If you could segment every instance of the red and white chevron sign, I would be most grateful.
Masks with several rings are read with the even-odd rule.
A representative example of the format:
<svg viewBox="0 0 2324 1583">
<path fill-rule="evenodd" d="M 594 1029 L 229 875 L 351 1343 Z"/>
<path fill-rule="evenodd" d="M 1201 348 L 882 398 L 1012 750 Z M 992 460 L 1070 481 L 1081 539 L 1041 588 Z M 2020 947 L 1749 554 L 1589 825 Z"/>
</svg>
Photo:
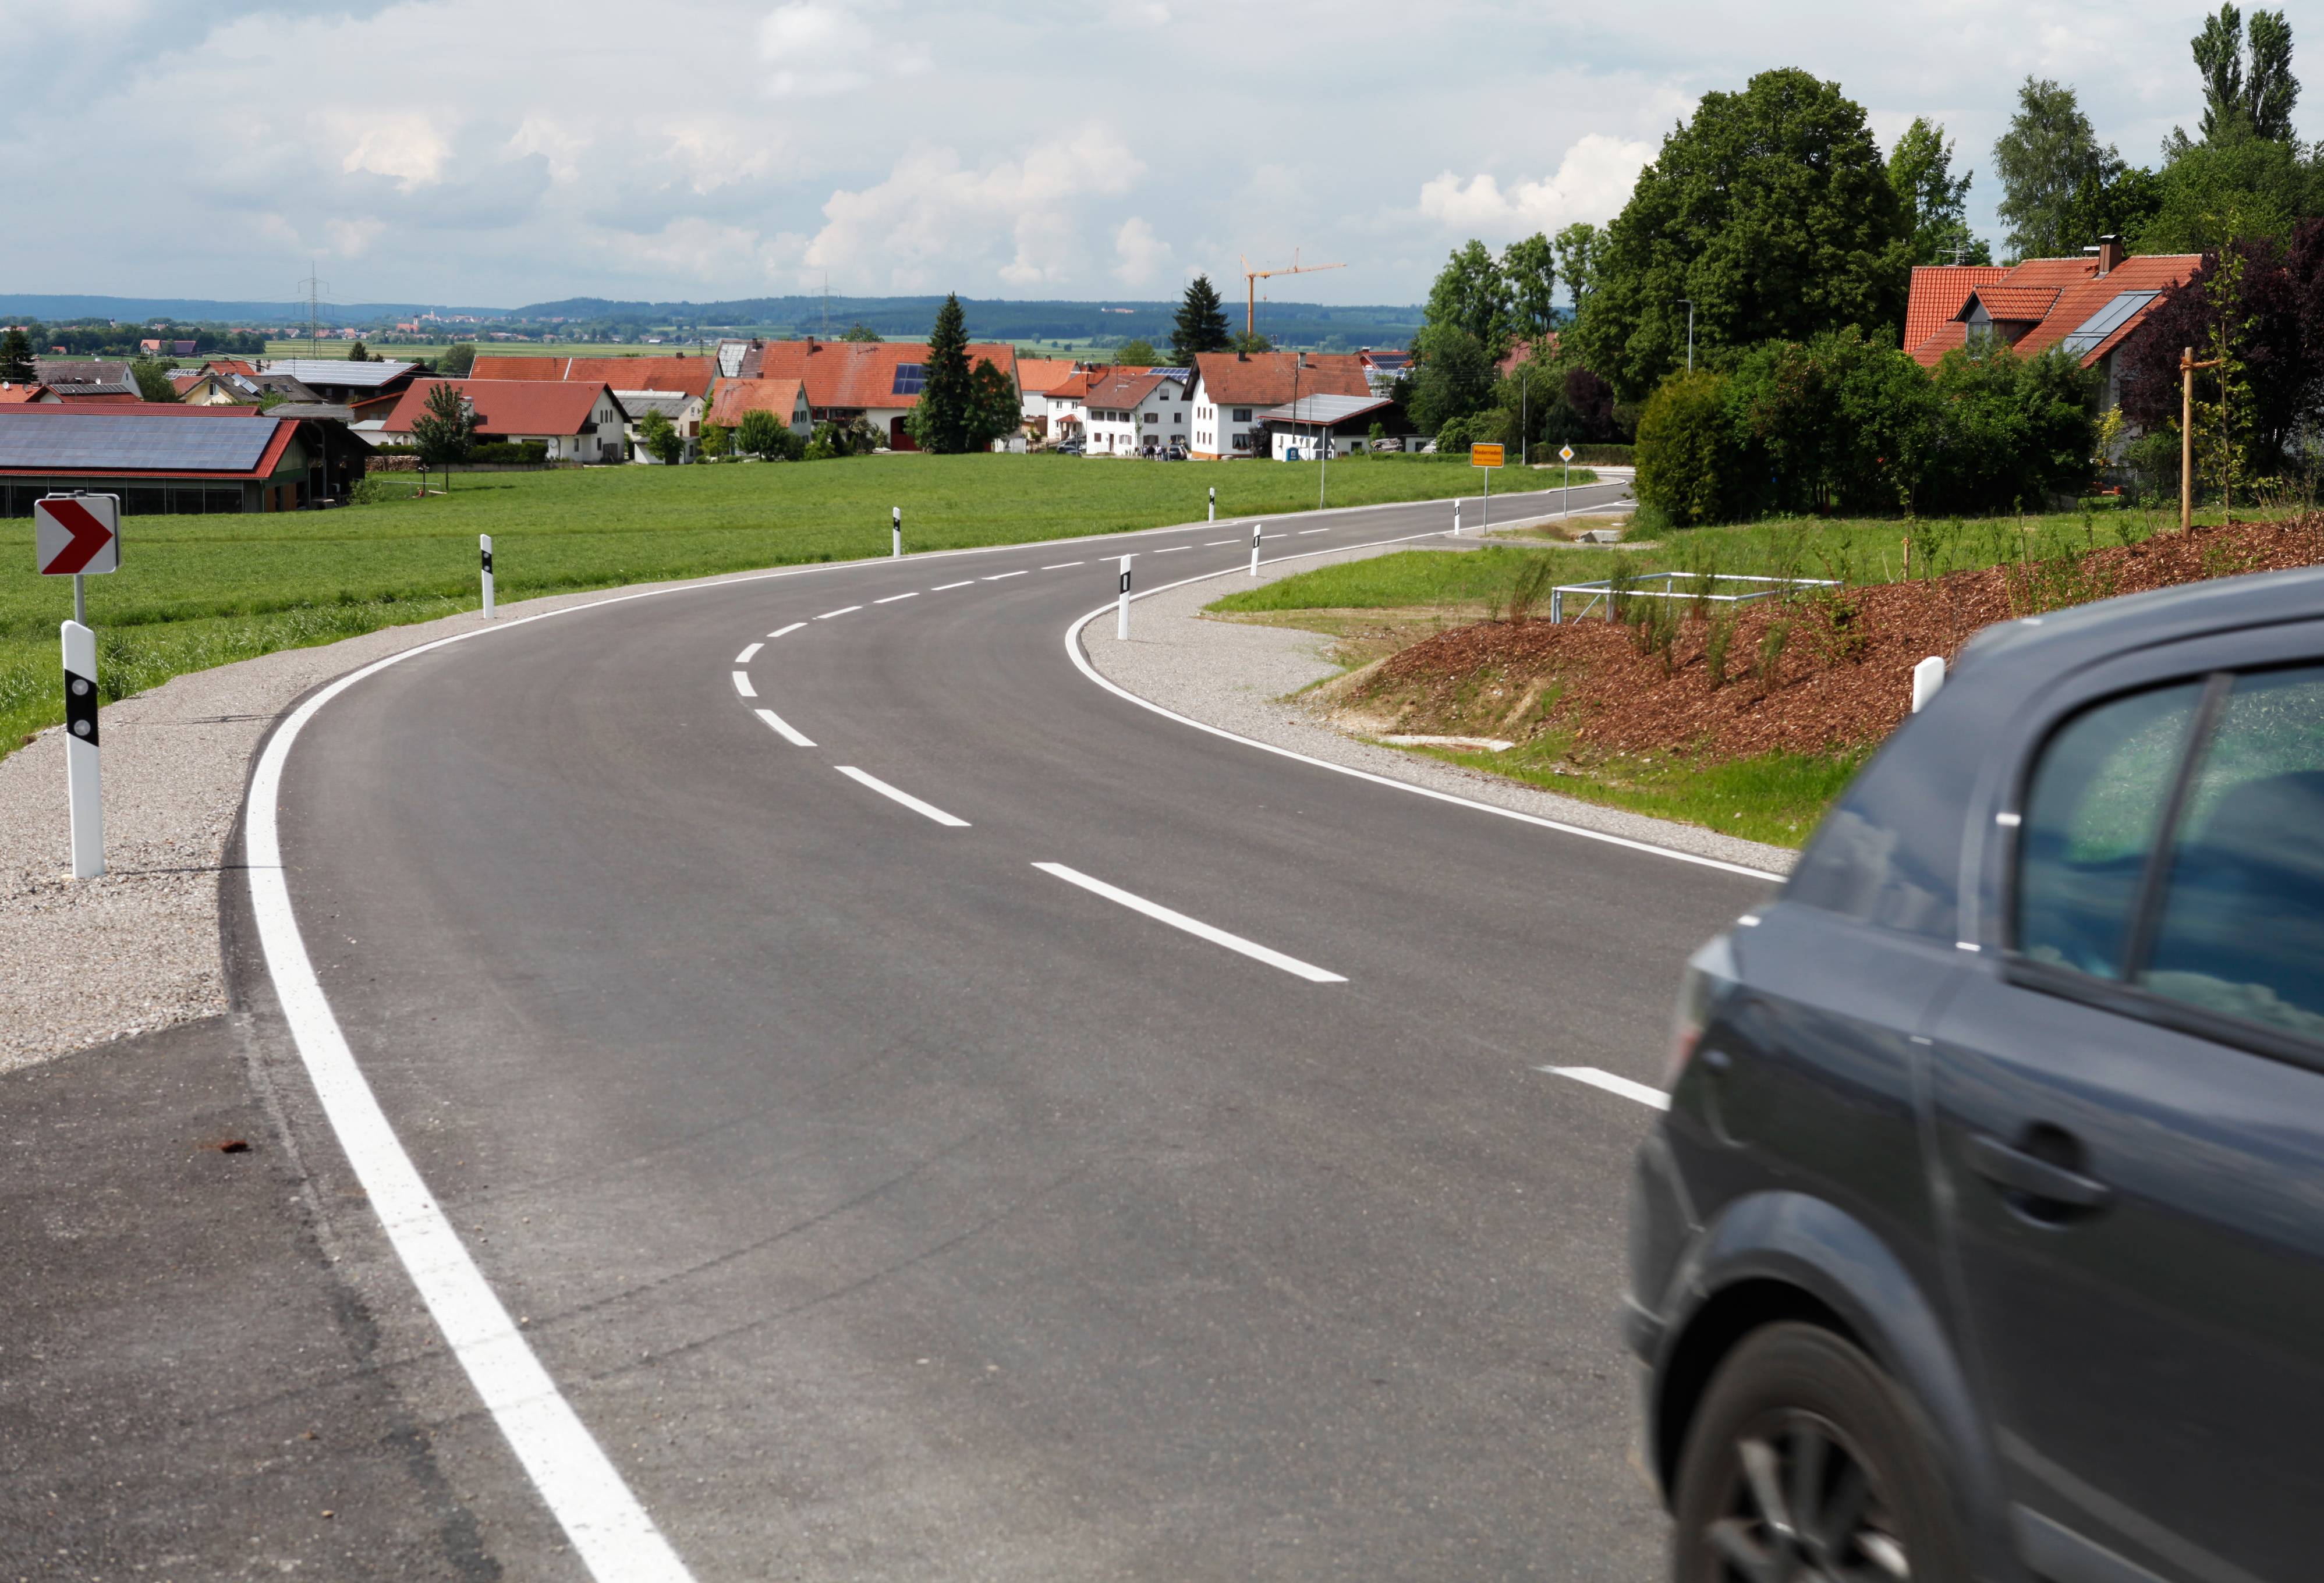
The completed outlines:
<svg viewBox="0 0 2324 1583">
<path fill-rule="evenodd" d="M 44 497 L 34 503 L 37 563 L 42 575 L 96 575 L 115 572 L 119 566 L 118 497 L 108 493 Z"/>
</svg>

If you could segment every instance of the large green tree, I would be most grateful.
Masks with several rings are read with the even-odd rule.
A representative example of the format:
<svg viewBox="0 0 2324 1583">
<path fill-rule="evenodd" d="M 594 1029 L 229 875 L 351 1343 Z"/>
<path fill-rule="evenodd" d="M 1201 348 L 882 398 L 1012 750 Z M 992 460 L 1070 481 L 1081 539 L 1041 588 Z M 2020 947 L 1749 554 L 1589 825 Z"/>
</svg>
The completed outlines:
<svg viewBox="0 0 2324 1583">
<path fill-rule="evenodd" d="M 2292 39 L 2284 12 L 2255 11 L 2248 24 L 2249 54 L 2245 48 L 2246 31 L 2233 4 L 2224 4 L 2190 41 L 2192 56 L 2202 79 L 2205 105 L 2200 128 L 2204 143 L 2255 136 L 2282 143 L 2293 140 L 2291 115 L 2301 87 L 2292 70 Z M 2174 156 L 2188 143 L 2183 133 L 2175 133 L 2166 151 Z"/>
<path fill-rule="evenodd" d="M 1414 423 L 1425 433 L 1436 434 L 1447 422 L 1466 419 L 1486 408 L 1491 401 L 1496 382 L 1496 363 L 1486 346 L 1473 334 L 1455 324 L 1425 327 L 1416 338 L 1416 365 L 1404 382 L 1404 404 Z"/>
<path fill-rule="evenodd" d="M 1912 243 L 1909 225 L 1861 106 L 1804 70 L 1780 69 L 1754 77 L 1740 93 L 1708 93 L 1690 123 L 1673 130 L 1603 237 L 1573 339 L 1582 361 L 1633 400 L 1685 362 L 1689 301 L 1693 305 L 1698 341 L 1707 348 L 1738 347 L 1851 324 L 1874 330 L 1900 325 L 1906 298 Z"/>
<path fill-rule="evenodd" d="M 970 422 L 973 395 L 964 312 L 955 294 L 949 294 L 937 313 L 930 336 L 920 398 L 906 422 L 916 442 L 923 450 L 937 454 L 955 454 L 970 448 Z"/>
<path fill-rule="evenodd" d="M 1994 166 L 2005 193 L 1997 208 L 2007 229 L 2007 244 L 2016 258 L 2074 256 L 2102 234 L 2136 235 L 2150 219 L 2161 198 L 2155 174 L 2126 164 L 2113 145 L 2100 145 L 2072 87 L 2029 76 L 2019 88 L 2019 107 L 1994 149 Z"/>
<path fill-rule="evenodd" d="M 476 349 L 472 343 L 457 343 L 448 346 L 444 354 L 437 362 L 437 371 L 447 377 L 464 378 L 470 376 L 476 356 Z"/>
<path fill-rule="evenodd" d="M 23 327 L 10 327 L 0 339 L 0 380 L 14 383 L 32 383 L 38 376 L 32 345 Z"/>
<path fill-rule="evenodd" d="M 1975 172 L 1964 170 L 1957 178 L 1950 173 L 1954 145 L 1941 125 L 1918 116 L 1899 138 L 1888 158 L 1887 173 L 1912 229 L 1912 262 L 1916 264 L 1991 263 L 1989 245 L 1971 232 L 1965 218 L 1965 201 Z"/>
<path fill-rule="evenodd" d="M 1191 367 L 1197 354 L 1229 350 L 1231 345 L 1231 332 L 1222 301 L 1206 274 L 1199 274 L 1187 285 L 1176 316 L 1170 345 L 1173 365 Z"/>
<path fill-rule="evenodd" d="M 1596 262 L 1603 238 L 1600 229 L 1587 222 L 1574 222 L 1561 230 L 1554 240 L 1559 274 L 1565 284 L 1574 309 L 1578 313 L 1589 293 L 1596 273 Z"/>
<path fill-rule="evenodd" d="M 130 371 L 143 400 L 150 402 L 174 402 L 179 399 L 171 379 L 174 364 L 167 361 L 156 359 L 141 359 L 130 364 Z"/>
<path fill-rule="evenodd" d="M 1559 322 L 1554 298 L 1557 277 L 1554 246 L 1545 235 L 1539 234 L 1509 244 L 1504 251 L 1500 264 L 1508 287 L 1511 332 L 1515 339 L 1536 345 L 1556 331 Z"/>
<path fill-rule="evenodd" d="M 1114 349 L 1113 362 L 1116 365 L 1129 367 L 1149 367 L 1162 365 L 1161 355 L 1149 340 L 1144 337 L 1136 337 L 1122 343 Z"/>
<path fill-rule="evenodd" d="M 2144 253 L 2216 253 L 2229 238 L 2288 238 L 2299 220 L 2324 213 L 2324 168 L 2291 143 L 2248 135 L 2188 145 L 2157 176 L 2158 202 L 2153 213 L 2135 234 L 2138 251 Z"/>
<path fill-rule="evenodd" d="M 1434 283 L 1424 310 L 1424 327 L 1431 329 L 1453 328 L 1466 333 L 1496 358 L 1507 349 L 1511 325 L 1509 284 L 1500 264 L 1482 242 L 1472 239 L 1452 253 Z"/>
</svg>

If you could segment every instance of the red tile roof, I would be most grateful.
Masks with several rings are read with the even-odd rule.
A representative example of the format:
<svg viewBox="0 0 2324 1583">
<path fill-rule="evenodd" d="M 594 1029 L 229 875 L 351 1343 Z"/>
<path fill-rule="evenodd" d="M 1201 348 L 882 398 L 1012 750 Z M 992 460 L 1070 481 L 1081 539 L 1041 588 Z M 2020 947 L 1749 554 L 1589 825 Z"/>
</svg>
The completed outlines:
<svg viewBox="0 0 2324 1583">
<path fill-rule="evenodd" d="M 1075 373 L 1075 362 L 1069 359 L 1019 358 L 1016 364 L 1020 388 L 1025 393 L 1047 393 Z"/>
<path fill-rule="evenodd" d="M 480 353 L 472 368 L 471 378 L 498 381 L 547 381 L 601 383 L 615 390 L 673 391 L 696 396 L 707 395 L 716 374 L 716 358 L 685 355 L 650 355 L 607 357 L 559 357 Z"/>
<path fill-rule="evenodd" d="M 0 404 L 58 404 L 47 402 L 43 400 L 49 393 L 49 386 L 36 382 L 0 382 Z"/>
<path fill-rule="evenodd" d="M 918 393 L 899 394 L 894 391 L 895 371 L 899 364 L 927 363 L 929 350 L 924 343 L 862 343 L 794 340 L 766 343 L 760 365 L 761 378 L 798 379 L 805 385 L 810 405 L 818 411 L 834 409 L 908 409 L 918 405 Z M 986 360 L 1013 377 L 1017 364 L 1013 345 L 973 343 L 965 349 L 971 369 Z"/>
<path fill-rule="evenodd" d="M 2051 313 L 2015 345 L 2019 354 L 2031 356 L 2066 338 L 2122 293 L 2135 291 L 2161 293 L 2184 282 L 2202 262 L 2200 254 L 2137 256 L 2125 260 L 2102 278 L 2087 278 L 2062 290 Z M 2161 299 L 2159 294 L 2081 356 L 2082 365 L 2089 367 L 2111 352 L 2144 318 Z"/>
<path fill-rule="evenodd" d="M 1085 393 L 1080 398 L 1087 405 L 1111 410 L 1134 408 L 1165 382 L 1185 388 L 1182 382 L 1154 373 L 1118 368 L 1094 372 L 1089 375 Z"/>
<path fill-rule="evenodd" d="M 385 433 L 410 433 L 414 420 L 424 411 L 429 394 L 437 386 L 448 383 L 459 389 L 478 415 L 478 434 L 538 437 L 575 435 L 589 420 L 599 396 L 610 388 L 603 382 L 553 380 L 504 380 L 471 378 L 467 380 L 420 379 L 408 387 L 383 427 Z"/>
<path fill-rule="evenodd" d="M 1903 345 L 1908 349 L 1917 348 L 1953 319 L 1973 289 L 2000 281 L 2012 272 L 2007 266 L 1983 265 L 1916 266 L 1912 272 Z"/>
<path fill-rule="evenodd" d="M 739 426 L 742 415 L 749 410 L 770 411 L 786 427 L 792 423 L 796 415 L 802 386 L 797 379 L 730 379 L 720 382 L 706 420 L 729 427 Z"/>
<path fill-rule="evenodd" d="M 2038 323 L 2046 318 L 2056 305 L 2061 292 L 2056 287 L 2004 282 L 1978 288 L 1970 293 L 1970 298 L 1991 319 L 2012 322 Z"/>
<path fill-rule="evenodd" d="M 1517 341 L 1496 365 L 1504 377 L 1514 372 L 1517 367 L 1533 360 L 1535 350 L 1532 341 Z M 1545 336 L 1547 354 L 1553 358 L 1556 356 L 1560 344 L 1558 335 L 1553 331 Z"/>
<path fill-rule="evenodd" d="M 1217 404 L 1274 406 L 1290 402 L 1296 395 L 1341 395 L 1366 397 L 1372 395 L 1360 354 L 1309 354 L 1305 371 L 1296 371 L 1296 354 L 1286 351 L 1241 355 L 1232 353 L 1199 354 L 1195 364 L 1206 398 Z"/>
</svg>

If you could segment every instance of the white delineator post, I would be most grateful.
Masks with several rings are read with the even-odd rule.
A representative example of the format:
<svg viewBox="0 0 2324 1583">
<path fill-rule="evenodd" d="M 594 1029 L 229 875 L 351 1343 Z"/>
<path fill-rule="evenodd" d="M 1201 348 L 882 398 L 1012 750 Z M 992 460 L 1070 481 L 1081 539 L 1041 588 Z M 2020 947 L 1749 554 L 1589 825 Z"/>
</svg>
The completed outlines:
<svg viewBox="0 0 2324 1583">
<path fill-rule="evenodd" d="M 1931 656 L 1916 663 L 1912 673 L 1912 713 L 1917 713 L 1939 692 L 1946 678 L 1946 662 L 1941 657 Z"/>
<path fill-rule="evenodd" d="M 482 614 L 485 620 L 494 619 L 495 612 L 494 579 L 492 538 L 488 535 L 479 535 L 481 566 Z"/>
<path fill-rule="evenodd" d="M 1119 558 L 1120 562 L 1117 613 L 1117 641 L 1127 641 L 1129 637 L 1129 612 L 1131 584 L 1131 555 L 1124 555 Z"/>
<path fill-rule="evenodd" d="M 1250 566 L 1250 575 L 1255 578 L 1259 575 L 1260 547 L 1263 536 L 1263 523 L 1254 523 L 1251 543 L 1251 554 Z"/>
<path fill-rule="evenodd" d="M 1459 537 L 1462 531 L 1461 509 L 1462 502 L 1457 497 L 1453 503 L 1453 516 L 1451 536 Z"/>
<path fill-rule="evenodd" d="M 901 551 L 900 506 L 891 507 L 891 558 L 900 558 Z"/>
<path fill-rule="evenodd" d="M 1208 489 L 1208 511 L 1206 521 L 1215 522 L 1216 508 L 1216 488 L 1213 486 Z"/>
<path fill-rule="evenodd" d="M 106 873 L 99 763 L 98 702 L 94 631 L 78 620 L 61 623 L 61 647 L 66 697 L 68 785 L 72 871 L 77 880 L 99 877 Z"/>
</svg>

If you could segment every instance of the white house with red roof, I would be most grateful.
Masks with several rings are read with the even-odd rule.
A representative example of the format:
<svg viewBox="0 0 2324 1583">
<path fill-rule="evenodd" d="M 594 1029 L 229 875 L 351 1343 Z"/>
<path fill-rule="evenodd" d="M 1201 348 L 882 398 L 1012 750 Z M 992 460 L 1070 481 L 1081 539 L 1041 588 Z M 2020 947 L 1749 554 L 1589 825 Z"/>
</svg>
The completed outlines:
<svg viewBox="0 0 2324 1583">
<path fill-rule="evenodd" d="M 416 380 L 404 392 L 380 431 L 389 440 L 407 440 L 431 392 L 438 384 L 455 387 L 476 416 L 478 438 L 499 441 L 541 441 L 551 461 L 618 463 L 625 460 L 627 413 L 610 387 L 601 382 L 551 380 Z"/>
<path fill-rule="evenodd" d="M 1374 395 L 1361 354 L 1231 353 L 1197 354 L 1189 399 L 1190 454 L 1195 458 L 1212 460 L 1267 454 L 1268 444 L 1262 411 L 1312 396 L 1370 397 Z"/>
<path fill-rule="evenodd" d="M 795 379 L 802 382 L 816 422 L 863 418 L 893 450 L 918 448 L 904 423 L 924 389 L 928 348 L 925 344 L 830 342 L 809 337 L 798 341 L 767 341 L 761 350 L 756 375 L 761 379 Z M 969 344 L 965 352 L 972 372 L 982 363 L 991 362 L 1014 385 L 1018 375 L 1014 346 L 998 344 Z"/>
<path fill-rule="evenodd" d="M 1187 369 L 1107 369 L 1093 374 L 1081 403 L 1086 424 L 1084 436 L 1089 454 L 1137 456 L 1189 443 L 1190 376 Z"/>
<path fill-rule="evenodd" d="M 2116 406 L 2120 391 L 2115 355 L 2168 290 L 2185 282 L 2201 263 L 2200 254 L 2131 256 L 2118 236 L 2106 236 L 2079 258 L 2029 259 L 2014 266 L 1932 266 L 1913 270 L 1904 345 L 1915 360 L 1932 368 L 1950 350 L 1975 343 L 2004 342 L 2021 355 L 2033 356 L 2061 344 L 2086 368 L 2100 369 L 2104 381 L 2101 408 Z"/>
</svg>

